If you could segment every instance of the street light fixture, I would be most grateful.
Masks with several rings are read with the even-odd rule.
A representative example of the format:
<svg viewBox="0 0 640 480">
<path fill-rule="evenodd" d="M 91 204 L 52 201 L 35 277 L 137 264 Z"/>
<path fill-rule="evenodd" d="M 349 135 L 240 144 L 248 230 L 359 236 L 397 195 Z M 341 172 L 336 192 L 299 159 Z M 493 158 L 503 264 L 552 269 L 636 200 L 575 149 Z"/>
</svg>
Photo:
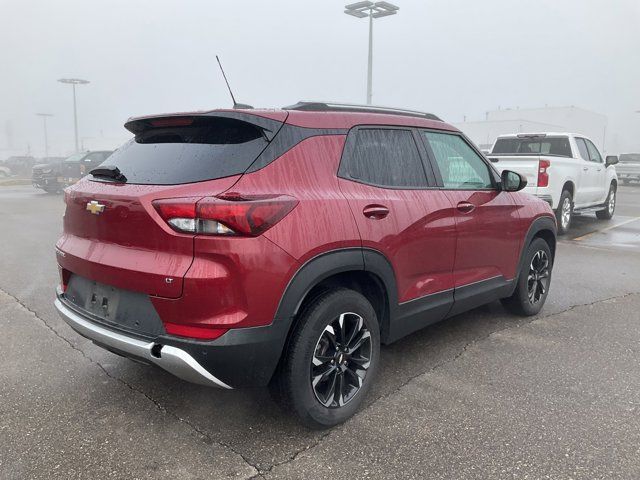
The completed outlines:
<svg viewBox="0 0 640 480">
<path fill-rule="evenodd" d="M 373 19 L 394 15 L 398 12 L 399 7 L 388 2 L 384 1 L 373 2 L 371 1 L 362 1 L 347 5 L 346 4 L 344 13 L 359 18 L 364 18 L 369 17 L 369 37 L 368 60 L 367 87 L 367 104 L 372 104 L 372 55 Z"/>
<path fill-rule="evenodd" d="M 66 84 L 71 84 L 73 88 L 73 97 L 74 119 L 75 147 L 75 151 L 78 152 L 78 127 L 77 118 L 76 95 L 76 85 L 84 85 L 90 83 L 88 80 L 86 80 L 75 78 L 64 78 L 57 81 Z"/>
<path fill-rule="evenodd" d="M 47 117 L 52 117 L 53 115 L 54 114 L 46 113 L 36 113 L 36 115 L 42 117 L 43 121 L 44 133 L 44 141 L 45 153 L 45 157 L 48 157 L 48 144 L 47 123 Z"/>
</svg>

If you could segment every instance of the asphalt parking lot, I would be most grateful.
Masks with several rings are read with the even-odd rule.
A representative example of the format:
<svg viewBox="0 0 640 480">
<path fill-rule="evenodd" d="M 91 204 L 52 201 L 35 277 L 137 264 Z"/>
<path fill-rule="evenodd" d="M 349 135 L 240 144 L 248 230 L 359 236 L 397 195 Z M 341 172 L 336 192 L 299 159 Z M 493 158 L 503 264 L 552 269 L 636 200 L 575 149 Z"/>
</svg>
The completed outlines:
<svg viewBox="0 0 640 480">
<path fill-rule="evenodd" d="M 74 333 L 56 314 L 51 303 L 58 278 L 53 247 L 61 229 L 63 199 L 26 186 L 0 186 L 0 324 L 4 334 L 0 338 L 0 478 L 293 478 L 552 478 L 557 479 L 640 478 L 640 186 L 620 187 L 616 216 L 610 221 L 597 221 L 594 215 L 576 218 L 571 234 L 560 241 L 550 294 L 544 310 L 536 317 L 525 319 L 509 316 L 498 302 L 433 326 L 383 349 L 382 368 L 376 386 L 365 407 L 350 422 L 326 432 L 308 431 L 273 403 L 265 389 L 223 391 L 187 384 L 153 367 L 140 365 L 104 351 Z"/>
</svg>

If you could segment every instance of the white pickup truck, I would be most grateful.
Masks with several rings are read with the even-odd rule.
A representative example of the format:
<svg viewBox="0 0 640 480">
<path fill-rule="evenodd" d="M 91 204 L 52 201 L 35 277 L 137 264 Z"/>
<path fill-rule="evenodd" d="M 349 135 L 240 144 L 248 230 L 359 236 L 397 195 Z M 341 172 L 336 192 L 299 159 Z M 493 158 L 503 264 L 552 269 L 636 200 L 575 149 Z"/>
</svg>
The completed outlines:
<svg viewBox="0 0 640 480">
<path fill-rule="evenodd" d="M 605 161 L 592 141 L 582 135 L 567 133 L 521 133 L 499 136 L 487 156 L 498 171 L 511 170 L 526 176 L 527 186 L 523 191 L 534 195 L 548 202 L 556 213 L 559 235 L 568 231 L 573 213 L 595 212 L 598 219 L 611 219 L 615 211 L 616 193 L 618 182 L 614 165 L 619 162 L 616 156 L 607 156 Z"/>
</svg>

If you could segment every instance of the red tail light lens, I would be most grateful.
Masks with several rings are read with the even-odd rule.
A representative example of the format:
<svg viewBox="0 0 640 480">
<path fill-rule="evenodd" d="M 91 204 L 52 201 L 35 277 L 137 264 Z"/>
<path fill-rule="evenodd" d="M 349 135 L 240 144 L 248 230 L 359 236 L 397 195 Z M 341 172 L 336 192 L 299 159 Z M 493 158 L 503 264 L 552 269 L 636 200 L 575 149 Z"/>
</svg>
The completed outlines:
<svg viewBox="0 0 640 480">
<path fill-rule="evenodd" d="M 228 331 L 228 329 L 212 328 L 179 324 L 176 323 L 164 322 L 164 326 L 167 333 L 170 335 L 193 338 L 212 340 L 220 337 Z"/>
<path fill-rule="evenodd" d="M 154 127 L 164 127 L 187 126 L 192 125 L 194 121 L 194 117 L 184 117 L 176 116 L 178 117 L 158 118 L 149 120 L 149 124 Z"/>
<path fill-rule="evenodd" d="M 216 197 L 207 197 L 199 201 L 195 199 L 169 199 L 157 200 L 152 203 L 162 218 L 176 231 L 210 235 L 235 236 L 258 236 L 276 224 L 295 208 L 298 202 L 295 198 L 283 195 L 277 196 L 242 196 L 235 194 Z"/>
<path fill-rule="evenodd" d="M 550 160 L 539 159 L 539 164 L 537 184 L 538 187 L 547 187 L 549 182 L 549 177 L 547 169 L 550 167 Z"/>
</svg>

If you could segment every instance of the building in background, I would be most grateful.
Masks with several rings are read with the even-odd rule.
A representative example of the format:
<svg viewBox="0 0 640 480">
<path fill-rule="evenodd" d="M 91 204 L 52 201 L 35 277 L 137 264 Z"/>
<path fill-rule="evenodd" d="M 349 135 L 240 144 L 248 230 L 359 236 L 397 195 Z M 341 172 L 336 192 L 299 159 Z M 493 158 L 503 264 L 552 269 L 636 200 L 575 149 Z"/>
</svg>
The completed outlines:
<svg viewBox="0 0 640 480">
<path fill-rule="evenodd" d="M 487 112 L 485 121 L 467 121 L 454 124 L 470 138 L 483 150 L 487 150 L 491 148 L 497 136 L 505 134 L 528 132 L 543 132 L 548 131 L 577 133 L 590 137 L 602 152 L 616 148 L 607 141 L 607 116 L 574 106 L 566 107 L 549 107 L 529 109 L 501 109 Z"/>
</svg>

